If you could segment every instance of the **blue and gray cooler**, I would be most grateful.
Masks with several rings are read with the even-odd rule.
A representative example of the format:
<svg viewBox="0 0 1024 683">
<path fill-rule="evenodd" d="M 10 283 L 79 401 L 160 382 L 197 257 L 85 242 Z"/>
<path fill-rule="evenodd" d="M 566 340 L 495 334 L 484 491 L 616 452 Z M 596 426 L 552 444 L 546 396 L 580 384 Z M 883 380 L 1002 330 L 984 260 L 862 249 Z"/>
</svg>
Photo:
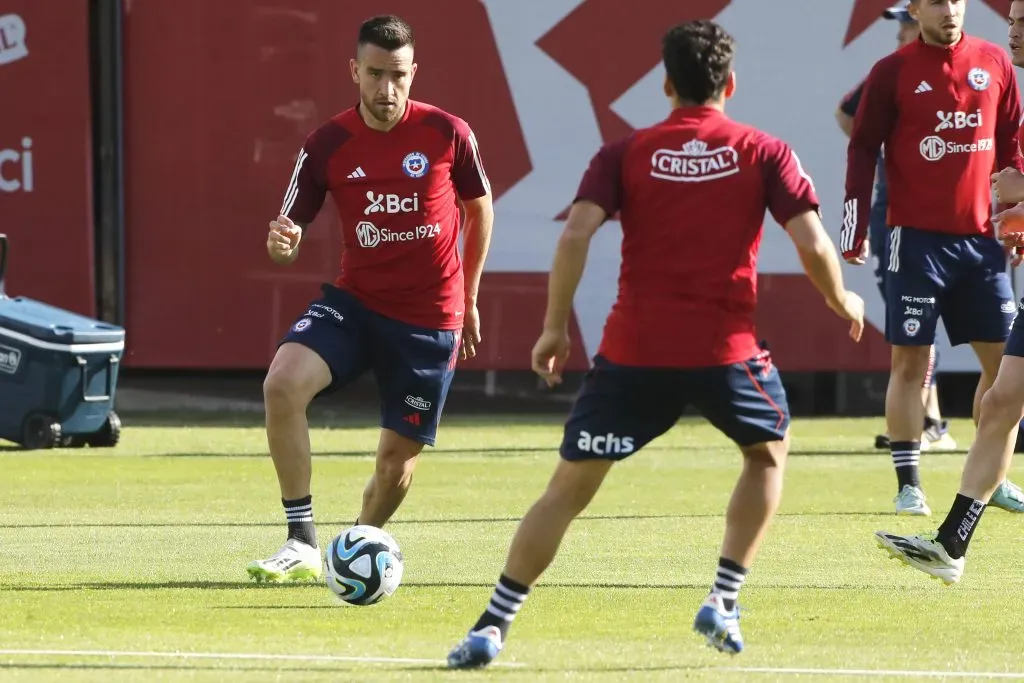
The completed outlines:
<svg viewBox="0 0 1024 683">
<path fill-rule="evenodd" d="M 114 447 L 120 439 L 121 423 L 113 408 L 119 366 L 124 349 L 124 329 L 23 297 L 9 298 L 3 291 L 8 252 L 7 235 L 0 235 L 0 437 L 30 449 L 61 447 Z"/>
</svg>

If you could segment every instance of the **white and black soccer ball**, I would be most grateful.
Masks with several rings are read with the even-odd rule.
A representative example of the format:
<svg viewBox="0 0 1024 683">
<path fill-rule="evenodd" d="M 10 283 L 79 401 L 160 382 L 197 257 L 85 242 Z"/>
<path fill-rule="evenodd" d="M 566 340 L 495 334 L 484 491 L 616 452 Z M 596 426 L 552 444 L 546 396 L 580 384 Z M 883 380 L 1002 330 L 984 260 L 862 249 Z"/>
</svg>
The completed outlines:
<svg viewBox="0 0 1024 683">
<path fill-rule="evenodd" d="M 346 603 L 362 606 L 374 604 L 392 595 L 400 585 L 403 574 L 403 560 L 401 550 L 392 536 L 378 528 L 366 525 L 357 525 L 346 530 L 333 539 L 327 548 L 324 563 L 324 577 L 329 588 Z"/>
</svg>

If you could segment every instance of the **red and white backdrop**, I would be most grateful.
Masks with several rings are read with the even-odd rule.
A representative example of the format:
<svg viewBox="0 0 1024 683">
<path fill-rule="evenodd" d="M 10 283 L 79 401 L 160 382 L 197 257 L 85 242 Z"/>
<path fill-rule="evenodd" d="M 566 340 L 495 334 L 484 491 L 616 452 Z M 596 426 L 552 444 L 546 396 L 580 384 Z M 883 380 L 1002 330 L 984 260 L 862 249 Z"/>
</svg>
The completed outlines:
<svg viewBox="0 0 1024 683">
<path fill-rule="evenodd" d="M 0 0 L 0 221 L 0 233 L 8 234 L 12 249 L 7 286 L 8 293 L 29 295 L 88 315 L 95 313 L 92 201 L 92 167 L 87 3 L 83 0 L 58 0 L 52 3 L 35 0 Z"/>
<path fill-rule="evenodd" d="M 661 92 L 660 37 L 666 26 L 688 18 L 714 17 L 737 37 L 739 88 L 728 113 L 790 141 L 816 182 L 828 227 L 839 232 L 846 143 L 832 116 L 838 101 L 895 42 L 895 26 L 879 18 L 891 0 L 687 0 L 400 0 L 354 3 L 332 0 L 126 0 L 127 364 L 134 367 L 264 368 L 280 335 L 337 267 L 338 225 L 329 207 L 313 225 L 302 258 L 292 268 L 276 268 L 264 256 L 265 225 L 275 215 L 305 133 L 356 100 L 347 69 L 359 22 L 385 10 L 406 16 L 418 33 L 416 96 L 463 116 L 475 129 L 495 191 L 497 223 L 481 297 L 485 344 L 469 368 L 524 369 L 543 315 L 546 273 L 567 205 L 590 158 L 602 142 L 658 120 L 668 112 Z M 0 0 L 0 15 L 16 14 L 22 22 L 29 56 L 6 63 L 0 50 L 0 89 L 19 94 L 0 108 L 0 152 L 2 179 L 24 173 L 24 138 L 32 138 L 33 189 L 0 190 L 7 231 L 17 238 L 9 290 L 91 312 L 92 259 L 84 0 L 59 0 L 65 13 L 43 12 L 37 0 Z M 762 248 L 759 325 L 780 366 L 789 370 L 882 370 L 888 366 L 888 351 L 877 328 L 855 346 L 807 282 L 788 238 L 769 219 Z M 620 230 L 610 223 L 597 237 L 575 308 L 573 367 L 585 368 L 615 294 Z M 1004 44 L 1006 2 L 983 0 L 969 4 L 968 31 Z M 882 308 L 869 268 L 845 268 L 846 276 L 868 301 L 870 322 L 882 327 Z M 971 352 L 944 350 L 944 370 L 975 370 Z M 12 40 L 0 17 L 0 49 Z"/>
</svg>

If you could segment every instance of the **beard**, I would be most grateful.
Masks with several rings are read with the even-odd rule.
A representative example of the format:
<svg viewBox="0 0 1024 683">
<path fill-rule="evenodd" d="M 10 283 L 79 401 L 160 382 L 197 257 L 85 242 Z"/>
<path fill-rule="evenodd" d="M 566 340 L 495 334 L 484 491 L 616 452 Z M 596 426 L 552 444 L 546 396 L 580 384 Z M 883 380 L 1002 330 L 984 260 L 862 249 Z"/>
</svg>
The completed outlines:
<svg viewBox="0 0 1024 683">
<path fill-rule="evenodd" d="M 962 26 L 951 32 L 946 29 L 940 28 L 931 31 L 927 31 L 927 37 L 934 43 L 945 45 L 951 45 L 956 42 L 962 36 Z"/>
<path fill-rule="evenodd" d="M 366 110 L 373 118 L 382 123 L 392 123 L 401 115 L 404 110 L 403 103 L 399 100 L 394 107 L 386 106 L 364 97 L 362 103 Z"/>
</svg>

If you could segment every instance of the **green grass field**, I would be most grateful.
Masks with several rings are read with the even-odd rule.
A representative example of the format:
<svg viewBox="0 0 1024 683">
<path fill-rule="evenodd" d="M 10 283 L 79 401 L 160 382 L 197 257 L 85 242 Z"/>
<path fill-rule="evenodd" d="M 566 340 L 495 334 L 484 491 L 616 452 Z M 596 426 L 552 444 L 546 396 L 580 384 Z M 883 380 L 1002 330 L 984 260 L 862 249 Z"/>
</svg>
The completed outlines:
<svg viewBox="0 0 1024 683">
<path fill-rule="evenodd" d="M 612 472 L 607 485 L 569 534 L 560 556 L 517 618 L 499 666 L 483 672 L 445 672 L 442 659 L 485 606 L 517 520 L 540 492 L 555 463 L 560 419 L 499 417 L 446 422 L 438 447 L 425 455 L 406 503 L 388 529 L 403 547 L 405 583 L 389 601 L 365 609 L 338 605 L 323 584 L 261 587 L 246 582 L 245 563 L 275 551 L 284 538 L 283 517 L 263 432 L 258 426 L 140 426 L 126 418 L 125 439 L 115 451 L 0 452 L 0 679 L 5 681 L 162 680 L 444 681 L 457 680 L 713 681 L 970 679 L 1024 678 L 1021 619 L 1024 591 L 1022 518 L 990 509 L 974 541 L 964 581 L 952 589 L 885 558 L 872 541 L 873 530 L 919 531 L 938 524 L 956 490 L 964 453 L 923 456 L 923 482 L 936 515 L 929 521 L 892 515 L 895 480 L 887 454 L 868 448 L 882 420 L 796 420 L 785 502 L 741 597 L 746 651 L 735 659 L 709 650 L 689 627 L 713 577 L 726 503 L 739 468 L 739 456 L 727 441 L 702 422 L 687 421 Z M 373 427 L 317 429 L 313 493 L 321 547 L 354 519 L 378 434 Z M 957 421 L 952 433 L 966 447 L 974 431 L 969 422 Z"/>
</svg>

